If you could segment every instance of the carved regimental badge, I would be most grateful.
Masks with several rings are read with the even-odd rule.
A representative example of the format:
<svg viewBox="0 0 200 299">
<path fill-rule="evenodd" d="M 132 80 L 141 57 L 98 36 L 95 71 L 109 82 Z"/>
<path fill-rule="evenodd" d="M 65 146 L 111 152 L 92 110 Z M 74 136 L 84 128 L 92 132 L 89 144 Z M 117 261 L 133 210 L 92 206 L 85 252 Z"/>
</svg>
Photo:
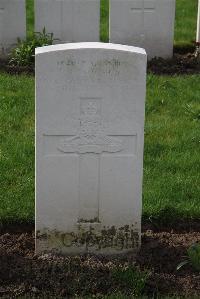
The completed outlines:
<svg viewBox="0 0 200 299">
<path fill-rule="evenodd" d="M 94 153 L 99 154 L 103 152 L 108 152 L 113 153 L 118 152 L 123 150 L 123 146 L 121 140 L 117 138 L 108 136 L 104 131 L 102 123 L 101 110 L 101 99 L 90 99 L 81 99 L 80 110 L 80 124 L 79 133 L 76 137 L 66 138 L 61 141 L 60 145 L 58 146 L 58 150 L 65 153 L 77 153 L 81 154 L 88 153 Z"/>
</svg>

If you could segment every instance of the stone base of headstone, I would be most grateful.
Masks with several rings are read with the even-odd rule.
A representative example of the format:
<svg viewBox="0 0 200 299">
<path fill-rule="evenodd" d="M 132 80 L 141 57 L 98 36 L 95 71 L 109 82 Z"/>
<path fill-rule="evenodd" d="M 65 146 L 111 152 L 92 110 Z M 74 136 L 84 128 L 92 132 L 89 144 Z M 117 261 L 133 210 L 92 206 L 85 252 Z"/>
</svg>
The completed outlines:
<svg viewBox="0 0 200 299">
<path fill-rule="evenodd" d="M 43 230 L 42 232 L 37 231 L 36 246 L 36 253 L 51 252 L 65 254 L 82 254 L 86 253 L 106 255 L 113 255 L 131 253 L 133 254 L 137 252 L 140 247 L 140 237 L 141 233 L 137 224 L 134 228 L 134 225 L 116 228 L 115 226 L 107 227 L 102 227 L 100 223 L 92 224 L 82 223 L 75 226 L 72 232 L 67 232 Z"/>
</svg>

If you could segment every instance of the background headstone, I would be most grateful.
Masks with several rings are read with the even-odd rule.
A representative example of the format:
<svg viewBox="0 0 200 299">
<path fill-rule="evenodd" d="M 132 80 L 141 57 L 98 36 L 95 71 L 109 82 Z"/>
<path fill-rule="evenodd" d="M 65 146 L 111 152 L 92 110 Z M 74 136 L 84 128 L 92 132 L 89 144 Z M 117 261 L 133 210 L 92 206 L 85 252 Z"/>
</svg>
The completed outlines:
<svg viewBox="0 0 200 299">
<path fill-rule="evenodd" d="M 25 0 L 0 0 L 0 54 L 3 55 L 8 53 L 17 43 L 17 38 L 25 39 L 26 35 L 26 11 Z"/>
<path fill-rule="evenodd" d="M 142 190 L 143 155 L 144 120 L 146 80 L 146 54 L 143 49 L 120 45 L 97 43 L 76 43 L 44 47 L 36 49 L 36 135 L 36 193 L 37 199 L 36 212 L 37 251 L 56 250 L 65 253 L 93 252 L 98 253 L 118 253 L 136 250 L 140 245 Z"/>
<path fill-rule="evenodd" d="M 200 0 L 198 2 L 198 9 L 197 24 L 197 30 L 196 41 L 199 42 L 200 42 Z"/>
<path fill-rule="evenodd" d="M 110 0 L 110 42 L 131 45 L 145 48 L 149 59 L 156 57 L 170 58 L 173 54 L 174 28 L 175 12 L 175 0 Z"/>
<path fill-rule="evenodd" d="M 56 43 L 69 42 L 98 42 L 100 33 L 100 0 L 35 0 L 35 32 L 41 32 L 45 26 L 47 33 L 54 33 L 54 38 L 59 39 Z"/>
</svg>

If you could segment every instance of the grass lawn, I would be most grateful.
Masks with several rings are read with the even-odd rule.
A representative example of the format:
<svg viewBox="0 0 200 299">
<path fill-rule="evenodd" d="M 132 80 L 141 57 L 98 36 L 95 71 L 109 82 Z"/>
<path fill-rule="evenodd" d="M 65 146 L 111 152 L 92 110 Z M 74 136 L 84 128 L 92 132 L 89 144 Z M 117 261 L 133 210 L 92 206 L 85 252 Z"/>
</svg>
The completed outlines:
<svg viewBox="0 0 200 299">
<path fill-rule="evenodd" d="M 193 43 L 196 39 L 197 17 L 198 4 L 198 0 L 176 0 L 176 12 L 175 33 L 175 40 L 174 44 L 179 47 L 192 45 Z"/>
<path fill-rule="evenodd" d="M 160 77 L 153 75 L 149 75 L 147 85 L 146 119 L 145 134 L 144 178 L 144 213 L 148 218 L 150 215 L 161 216 L 162 221 L 171 221 L 183 217 L 200 217 L 200 206 L 199 202 L 200 190 L 200 161 L 199 157 L 200 141 L 200 76 L 196 75 L 188 76 Z"/>
<path fill-rule="evenodd" d="M 183 217 L 200 217 L 200 206 L 199 202 L 200 186 L 199 144 L 200 140 L 199 104 L 200 92 L 200 75 L 166 77 L 162 76 L 148 75 L 146 113 L 145 141 L 144 176 L 144 217 L 157 217 L 162 216 L 161 220 L 166 221 Z M 0 77 L 1 86 L 0 91 L 0 136 L 1 140 L 0 165 L 0 183 L 1 187 L 0 198 L 0 218 L 2 222 L 9 221 L 33 221 L 34 217 L 34 78 L 26 76 L 10 76 L 1 72 Z"/>
<path fill-rule="evenodd" d="M 26 76 L 10 76 L 6 74 L 0 74 L 0 104 L 0 185 L 0 222 L 7 220 L 12 221 L 33 220 L 34 210 L 34 79 Z"/>
<path fill-rule="evenodd" d="M 166 77 L 162 76 L 148 75 L 146 113 L 145 140 L 143 208 L 143 214 L 145 218 L 157 218 L 163 221 L 172 221 L 182 217 L 200 217 L 199 195 L 200 191 L 199 156 L 198 158 L 200 137 L 199 122 L 200 75 Z M 25 221 L 34 221 L 34 78 L 30 76 L 11 76 L 4 73 L 0 73 L 0 162 L 0 222 Z M 196 25 L 197 0 L 177 0 L 175 35 L 175 45 L 189 45 L 195 37 Z M 101 0 L 101 39 L 106 41 L 108 37 L 108 0 Z M 33 29 L 33 0 L 27 0 L 27 7 L 28 13 L 27 17 L 28 31 L 29 36 Z"/>
<path fill-rule="evenodd" d="M 34 30 L 34 0 L 26 0 L 26 6 L 27 16 L 26 14 L 27 32 L 28 36 L 32 35 L 31 34 Z"/>
</svg>

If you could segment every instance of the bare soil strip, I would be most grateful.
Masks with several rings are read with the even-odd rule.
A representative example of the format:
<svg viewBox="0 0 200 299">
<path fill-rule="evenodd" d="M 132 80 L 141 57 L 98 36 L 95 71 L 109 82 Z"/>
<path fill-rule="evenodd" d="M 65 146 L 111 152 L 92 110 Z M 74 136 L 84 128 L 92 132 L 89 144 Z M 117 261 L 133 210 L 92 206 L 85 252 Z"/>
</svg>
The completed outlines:
<svg viewBox="0 0 200 299">
<path fill-rule="evenodd" d="M 114 268 L 126 265 L 130 267 L 135 265 L 134 259 L 131 255 L 121 258 L 109 258 L 87 255 L 81 256 L 67 257 L 45 254 L 41 256 L 35 256 L 34 249 L 34 230 L 30 230 L 31 226 L 26 229 L 22 226 L 15 230 L 19 232 L 13 232 L 10 226 L 7 233 L 5 229 L 0 236 L 0 297 L 5 298 L 13 298 L 17 296 L 21 296 L 49 298 L 68 298 L 77 295 L 82 296 L 86 295 L 109 294 L 118 291 L 127 294 L 131 294 L 131 288 L 127 285 L 120 285 L 116 283 L 111 274 Z M 172 294 L 176 293 L 180 295 L 200 295 L 200 273 L 194 272 L 192 268 L 188 266 L 177 272 L 176 269 L 177 264 L 183 260 L 186 253 L 187 248 L 194 243 L 200 242 L 200 230 L 194 231 L 196 225 L 188 227 L 188 231 L 186 233 L 186 224 L 182 231 L 176 232 L 167 228 L 165 231 L 153 231 L 151 227 L 144 227 L 144 231 L 142 235 L 142 247 L 137 257 L 136 266 L 141 270 L 148 270 L 149 274 L 145 288 L 145 294 L 149 295 L 156 294 Z"/>
</svg>

